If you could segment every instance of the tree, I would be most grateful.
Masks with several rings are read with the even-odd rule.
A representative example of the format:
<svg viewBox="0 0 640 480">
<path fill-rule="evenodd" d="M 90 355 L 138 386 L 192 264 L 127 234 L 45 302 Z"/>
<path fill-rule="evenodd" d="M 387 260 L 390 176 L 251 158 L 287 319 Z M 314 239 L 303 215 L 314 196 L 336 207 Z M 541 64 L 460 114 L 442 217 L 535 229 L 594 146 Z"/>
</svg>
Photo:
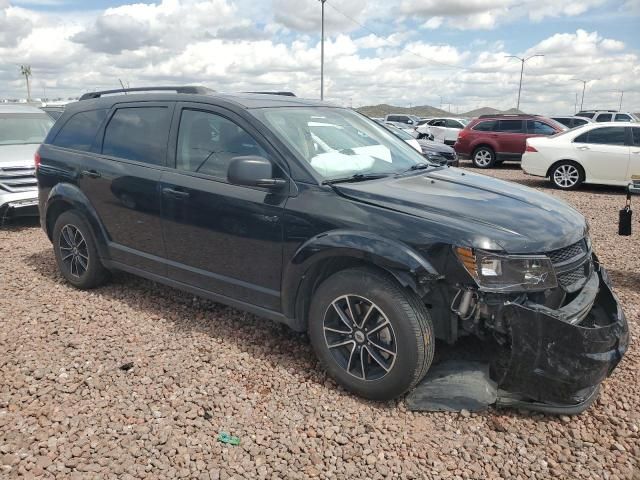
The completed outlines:
<svg viewBox="0 0 640 480">
<path fill-rule="evenodd" d="M 20 68 L 21 75 L 24 75 L 26 80 L 27 92 L 27 101 L 31 101 L 31 94 L 30 87 L 29 78 L 32 74 L 30 65 L 21 65 Z"/>
</svg>

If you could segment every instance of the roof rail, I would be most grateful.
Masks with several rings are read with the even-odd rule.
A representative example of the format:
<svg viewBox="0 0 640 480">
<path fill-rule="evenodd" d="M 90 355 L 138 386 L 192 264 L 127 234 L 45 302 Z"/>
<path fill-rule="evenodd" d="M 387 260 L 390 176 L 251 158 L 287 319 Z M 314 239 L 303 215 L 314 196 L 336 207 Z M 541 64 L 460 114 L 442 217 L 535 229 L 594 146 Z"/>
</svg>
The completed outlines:
<svg viewBox="0 0 640 480">
<path fill-rule="evenodd" d="M 293 92 L 287 91 L 250 91 L 246 92 L 242 92 L 244 93 L 255 94 L 274 95 L 287 96 L 296 97 L 296 96 Z"/>
<path fill-rule="evenodd" d="M 215 90 L 200 86 L 161 86 L 159 87 L 136 87 L 132 88 L 108 90 L 93 92 L 89 92 L 82 95 L 79 99 L 80 101 L 85 100 L 99 98 L 105 95 L 120 94 L 125 94 L 132 92 L 145 92 L 168 91 L 184 94 L 200 94 L 205 95 L 213 93 Z"/>
<path fill-rule="evenodd" d="M 520 114 L 487 114 L 481 115 L 477 118 L 484 118 L 503 117 L 512 117 L 533 116 L 539 116 L 541 115 L 533 114 L 527 114 L 524 113 Z"/>
</svg>

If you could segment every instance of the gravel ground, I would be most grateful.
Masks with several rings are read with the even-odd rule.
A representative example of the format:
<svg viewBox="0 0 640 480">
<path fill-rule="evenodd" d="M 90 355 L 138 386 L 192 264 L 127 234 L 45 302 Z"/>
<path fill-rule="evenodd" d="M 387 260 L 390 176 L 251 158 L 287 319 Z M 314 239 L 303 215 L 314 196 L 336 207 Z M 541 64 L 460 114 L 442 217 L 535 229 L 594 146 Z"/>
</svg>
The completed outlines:
<svg viewBox="0 0 640 480">
<path fill-rule="evenodd" d="M 640 223 L 636 217 L 633 237 L 617 237 L 617 212 L 624 202 L 623 190 L 588 187 L 572 194 L 551 190 L 545 182 L 525 177 L 518 168 L 508 167 L 487 173 L 538 188 L 571 202 L 590 219 L 596 252 L 610 272 L 631 324 L 633 346 L 612 377 L 605 382 L 600 398 L 592 408 L 578 417 L 557 417 L 506 410 L 479 413 L 408 413 L 402 400 L 382 404 L 366 401 L 346 393 L 319 371 L 307 338 L 276 324 L 127 275 L 117 275 L 112 283 L 92 292 L 81 292 L 66 285 L 57 273 L 51 247 L 43 232 L 35 224 L 15 225 L 0 231 L 0 477 L 37 476 L 68 478 L 408 478 L 640 478 L 640 398 L 638 338 L 640 318 Z M 215 440 L 221 430 L 241 437 L 240 446 L 224 445 Z"/>
</svg>

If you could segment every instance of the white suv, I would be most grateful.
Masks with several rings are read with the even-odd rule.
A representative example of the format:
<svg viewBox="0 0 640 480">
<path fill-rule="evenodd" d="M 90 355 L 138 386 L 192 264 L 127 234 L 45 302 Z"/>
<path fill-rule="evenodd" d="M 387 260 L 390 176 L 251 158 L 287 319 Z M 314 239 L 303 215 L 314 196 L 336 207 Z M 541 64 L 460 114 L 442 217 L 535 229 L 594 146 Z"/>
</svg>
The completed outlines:
<svg viewBox="0 0 640 480">
<path fill-rule="evenodd" d="M 640 120 L 633 113 L 627 112 L 620 112 L 613 110 L 585 110 L 578 112 L 575 116 L 578 116 L 592 119 L 595 122 L 601 123 L 604 122 L 639 122 Z"/>
</svg>

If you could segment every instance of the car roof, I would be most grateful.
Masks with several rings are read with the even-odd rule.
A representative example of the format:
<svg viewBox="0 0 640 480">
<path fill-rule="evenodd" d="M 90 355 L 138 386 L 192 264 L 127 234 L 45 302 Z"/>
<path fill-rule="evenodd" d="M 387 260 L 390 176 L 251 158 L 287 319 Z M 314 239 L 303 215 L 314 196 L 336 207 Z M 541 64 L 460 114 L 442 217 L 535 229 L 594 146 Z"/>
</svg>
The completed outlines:
<svg viewBox="0 0 640 480">
<path fill-rule="evenodd" d="M 16 104 L 0 104 L 0 114 L 14 113 L 21 114 L 38 114 L 47 115 L 43 111 L 36 107 L 28 105 Z"/>
<path fill-rule="evenodd" d="M 121 93 L 82 100 L 67 105 L 68 110 L 81 110 L 110 107 L 119 103 L 166 101 L 206 103 L 215 104 L 221 102 L 232 103 L 241 108 L 250 109 L 284 107 L 315 107 L 319 106 L 336 107 L 336 105 L 324 102 L 283 95 L 251 93 L 223 93 L 213 92 L 209 94 L 172 93 Z"/>
</svg>

